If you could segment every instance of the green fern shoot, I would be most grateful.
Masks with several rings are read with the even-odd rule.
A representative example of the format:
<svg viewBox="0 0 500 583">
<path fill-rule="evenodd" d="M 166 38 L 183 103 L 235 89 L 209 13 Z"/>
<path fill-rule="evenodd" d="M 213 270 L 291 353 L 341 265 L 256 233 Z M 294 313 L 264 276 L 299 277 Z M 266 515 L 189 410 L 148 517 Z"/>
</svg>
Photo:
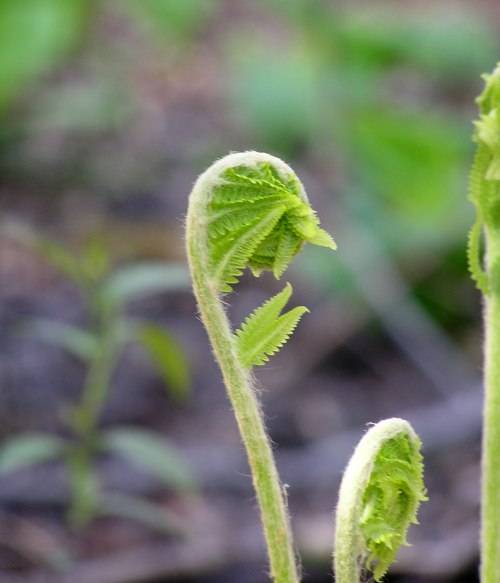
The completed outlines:
<svg viewBox="0 0 500 583">
<path fill-rule="evenodd" d="M 287 340 L 307 308 L 297 307 L 282 313 L 293 291 L 289 284 L 279 293 L 254 311 L 235 333 L 227 317 L 222 294 L 230 292 L 246 269 L 258 276 L 265 270 L 271 270 L 276 278 L 280 278 L 290 262 L 306 242 L 335 249 L 335 242 L 319 225 L 318 218 L 310 205 L 302 185 L 291 168 L 279 159 L 264 153 L 244 152 L 229 155 L 213 164 L 196 182 L 190 197 L 187 219 L 187 253 L 200 313 L 210 339 L 216 359 L 219 363 L 247 453 L 259 504 L 268 550 L 272 579 L 277 583 L 297 583 L 299 579 L 283 488 L 278 477 L 269 440 L 260 410 L 260 405 L 250 370 L 254 366 L 264 364 Z"/>
</svg>

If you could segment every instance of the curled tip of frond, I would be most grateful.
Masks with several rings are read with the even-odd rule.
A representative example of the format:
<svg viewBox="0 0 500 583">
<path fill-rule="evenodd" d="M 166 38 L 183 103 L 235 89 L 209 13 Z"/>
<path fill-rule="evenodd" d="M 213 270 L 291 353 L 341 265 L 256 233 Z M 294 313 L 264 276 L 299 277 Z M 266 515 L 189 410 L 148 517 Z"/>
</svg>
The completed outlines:
<svg viewBox="0 0 500 583">
<path fill-rule="evenodd" d="M 305 242 L 336 249 L 336 245 L 328 233 L 321 228 L 315 212 L 310 205 L 301 183 L 291 168 L 277 157 L 257 152 L 242 152 L 228 155 L 215 163 L 198 179 L 193 191 L 201 225 L 208 230 L 206 240 L 210 275 L 219 283 L 221 291 L 230 291 L 233 284 L 237 282 L 244 269 L 249 268 L 256 276 L 264 270 L 271 270 L 278 279 Z"/>
<path fill-rule="evenodd" d="M 500 106 L 500 61 L 491 74 L 483 74 L 482 77 L 485 82 L 485 87 L 483 91 L 476 100 L 482 114 L 487 114 L 494 109 Z"/>
<path fill-rule="evenodd" d="M 489 162 L 485 172 L 484 179 L 491 181 L 500 181 L 500 62 L 491 74 L 483 75 L 485 82 L 485 87 L 482 93 L 476 100 L 480 111 L 480 119 L 474 123 L 475 127 L 475 140 L 486 147 L 489 157 Z"/>
<path fill-rule="evenodd" d="M 380 581 L 393 561 L 400 546 L 406 544 L 406 534 L 410 524 L 416 522 L 417 509 L 421 501 L 426 500 L 423 478 L 423 461 L 420 452 L 421 442 L 409 423 L 401 419 L 393 418 L 381 422 L 370 428 L 358 445 L 348 465 L 343 478 L 337 511 L 336 550 L 336 565 L 338 582 L 353 582 L 353 574 L 359 575 L 359 565 L 364 561 L 366 567 L 373 571 L 375 581 Z M 342 579 L 344 570 L 348 575 Z"/>
<path fill-rule="evenodd" d="M 485 82 L 485 88 L 476 101 L 479 108 L 479 119 L 473 123 L 475 128 L 473 138 L 477 145 L 477 151 L 470 171 L 469 190 L 469 198 L 476 207 L 477 220 L 470 233 L 468 243 L 468 260 L 470 272 L 478 287 L 486 295 L 498 286 L 498 268 L 491 265 L 487 266 L 487 261 L 483 259 L 484 252 L 480 244 L 483 227 L 487 233 L 490 229 L 497 231 L 500 224 L 499 202 L 500 198 L 500 62 L 492 73 L 483 75 Z M 487 267 L 483 269 L 483 262 Z"/>
</svg>

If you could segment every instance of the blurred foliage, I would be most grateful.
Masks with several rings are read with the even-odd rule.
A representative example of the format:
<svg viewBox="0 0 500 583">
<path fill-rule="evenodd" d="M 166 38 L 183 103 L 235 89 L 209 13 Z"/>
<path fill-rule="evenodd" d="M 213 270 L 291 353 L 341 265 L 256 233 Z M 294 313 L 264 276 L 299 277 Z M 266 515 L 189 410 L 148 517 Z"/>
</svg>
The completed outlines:
<svg viewBox="0 0 500 583">
<path fill-rule="evenodd" d="M 60 244 L 22 224 L 4 221 L 3 232 L 12 239 L 35 250 L 40 256 L 59 270 L 80 289 L 88 311 L 88 325 L 84 328 L 61 322 L 42 319 L 31 320 L 25 327 L 25 333 L 62 348 L 85 363 L 87 371 L 80 401 L 67 416 L 66 421 L 73 433 L 72 441 L 46 434 L 26 434 L 6 440 L 0 451 L 0 474 L 60 458 L 66 459 L 72 491 L 69 518 L 74 527 L 86 526 L 102 509 L 102 494 L 95 468 L 95 459 L 99 453 L 112 453 L 133 461 L 170 487 L 180 491 L 193 490 L 193 479 L 181 459 L 162 437 L 152 432 L 126 427 L 100 431 L 99 419 L 109 396 L 113 371 L 125 343 L 136 341 L 148 355 L 176 400 L 181 401 L 188 396 L 190 381 L 188 360 L 174 337 L 161 327 L 129 318 L 124 311 L 126 303 L 143 296 L 186 288 L 188 281 L 187 269 L 183 266 L 162 263 L 135 264 L 113 269 L 106 249 L 100 238 L 90 238 L 77 257 Z M 136 499 L 134 517 L 140 517 L 143 509 L 145 522 L 151 524 L 152 505 Z M 158 511 L 157 522 L 161 522 L 162 510 Z M 164 529 L 169 527 L 169 521 L 163 520 Z M 110 511 L 106 502 L 105 512 Z"/>
<path fill-rule="evenodd" d="M 48 73 L 74 50 L 85 29 L 93 4 L 82 0 L 1 0 L 0 5 L 0 114 L 14 97 L 33 80 L 43 74 Z"/>
<path fill-rule="evenodd" d="M 104 450 L 124 457 L 133 463 L 145 469 L 168 485 L 178 490 L 191 490 L 195 487 L 193 480 L 186 470 L 182 461 L 175 450 L 157 436 L 155 432 L 134 428 L 115 428 L 102 434 L 102 442 Z"/>
<path fill-rule="evenodd" d="M 296 47 L 286 52 L 272 51 L 271 47 L 259 43 L 249 31 L 239 35 L 233 42 L 230 53 L 233 64 L 230 81 L 232 85 L 232 106 L 236 115 L 246 124 L 246 130 L 253 135 L 255 140 L 273 150 L 291 155 L 302 147 L 314 147 L 314 142 L 325 121 L 323 115 L 326 103 L 322 88 L 323 82 L 323 73 L 313 54 L 308 54 Z"/>
<path fill-rule="evenodd" d="M 185 46 L 202 27 L 206 24 L 207 20 L 213 13 L 219 3 L 218 0 L 188 0 L 176 1 L 154 0 L 143 0 L 139 3 L 135 0 L 126 0 L 122 3 L 122 7 L 131 12 L 131 16 L 140 19 L 157 39 L 163 42 L 174 41 L 174 45 Z"/>
<path fill-rule="evenodd" d="M 26 433 L 26 434 L 8 441 L 0 451 L 0 474 L 4 474 L 61 457 L 64 451 L 64 441 L 56 436 L 49 435 L 41 433 Z"/>
<path fill-rule="evenodd" d="M 0 5 L 0 114 L 18 94 L 43 75 L 48 74 L 70 57 L 92 31 L 92 27 L 106 7 L 120 10 L 137 24 L 142 23 L 150 34 L 161 40 L 176 44 L 185 44 L 197 33 L 217 6 L 217 0 L 184 0 L 180 1 L 150 0 L 125 0 L 115 5 L 102 1 L 89 2 L 82 0 L 1 0 Z M 80 88 L 77 99 L 86 98 L 85 88 Z"/>
</svg>

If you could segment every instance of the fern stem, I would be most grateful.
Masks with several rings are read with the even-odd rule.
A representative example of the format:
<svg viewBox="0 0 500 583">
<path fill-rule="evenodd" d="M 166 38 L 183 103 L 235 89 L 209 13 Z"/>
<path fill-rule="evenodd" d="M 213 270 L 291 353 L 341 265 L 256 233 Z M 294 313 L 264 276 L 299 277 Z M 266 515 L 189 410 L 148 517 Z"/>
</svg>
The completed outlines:
<svg viewBox="0 0 500 583">
<path fill-rule="evenodd" d="M 267 545 L 272 579 L 277 583 L 297 583 L 299 579 L 284 491 L 280 483 L 269 438 L 267 434 L 251 374 L 240 362 L 238 358 L 236 342 L 220 296 L 220 282 L 211 274 L 207 238 L 207 199 L 217 176 L 210 168 L 197 182 L 191 194 L 187 218 L 187 244 L 188 258 L 193 281 L 193 287 L 202 320 L 209 336 L 215 357 L 221 369 L 223 377 L 245 447 L 260 508 L 265 537 Z"/>
<path fill-rule="evenodd" d="M 481 577 L 482 583 L 500 583 L 500 290 L 498 285 L 491 285 L 489 294 L 485 296 L 485 362 L 484 366 L 485 386 L 483 440 L 482 496 Z M 486 236 L 488 251 L 488 271 L 491 281 L 495 281 L 494 273 L 495 267 L 497 282 L 500 269 L 500 229 L 487 229 Z"/>
</svg>

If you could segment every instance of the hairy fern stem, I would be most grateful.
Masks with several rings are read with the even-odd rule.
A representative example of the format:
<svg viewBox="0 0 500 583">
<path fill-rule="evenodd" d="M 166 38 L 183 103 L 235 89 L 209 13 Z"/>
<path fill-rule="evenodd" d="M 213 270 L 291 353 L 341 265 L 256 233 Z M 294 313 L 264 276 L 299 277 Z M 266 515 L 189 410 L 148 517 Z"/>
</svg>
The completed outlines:
<svg viewBox="0 0 500 583">
<path fill-rule="evenodd" d="M 485 321 L 496 324 L 486 326 L 485 343 L 485 387 L 482 472 L 483 476 L 481 521 L 482 525 L 481 542 L 481 583 L 500 583 L 500 433 L 500 330 L 498 324 L 500 320 L 500 294 L 493 294 L 485 299 Z"/>
<path fill-rule="evenodd" d="M 486 228 L 486 242 L 488 250 L 487 271 L 490 275 L 496 272 L 497 284 L 490 284 L 490 293 L 484 297 L 485 343 L 485 356 L 484 365 L 485 385 L 482 470 L 483 479 L 482 488 L 482 502 L 481 521 L 482 525 L 481 542 L 481 583 L 500 583 L 500 289 L 498 285 L 500 274 L 500 227 L 494 230 Z"/>
<path fill-rule="evenodd" d="M 236 347 L 224 309 L 216 291 L 208 286 L 204 276 L 198 277 L 193 276 L 194 289 L 197 299 L 201 316 L 212 344 L 214 355 L 221 369 L 226 387 L 234 410 L 240 433 L 244 442 L 259 503 L 269 555 L 272 576 L 275 581 L 281 583 L 295 583 L 299 580 L 296 565 L 289 522 L 284 495 L 279 480 L 268 436 L 265 429 L 250 372 L 242 367 L 238 361 Z M 203 265 L 194 260 L 193 265 L 194 271 L 201 274 L 205 273 Z"/>
<path fill-rule="evenodd" d="M 482 463 L 481 547 L 481 583 L 500 583 L 500 62 L 492 73 L 484 76 L 485 88 L 477 100 L 480 115 L 475 124 L 474 140 L 477 144 L 477 150 L 470 174 L 469 198 L 476 208 L 476 223 L 471 232 L 468 251 L 470 272 L 478 287 L 484 294 L 485 357 L 484 366 L 484 376 L 485 384 Z M 480 238 L 484 235 L 485 257 L 481 253 Z"/>
</svg>

